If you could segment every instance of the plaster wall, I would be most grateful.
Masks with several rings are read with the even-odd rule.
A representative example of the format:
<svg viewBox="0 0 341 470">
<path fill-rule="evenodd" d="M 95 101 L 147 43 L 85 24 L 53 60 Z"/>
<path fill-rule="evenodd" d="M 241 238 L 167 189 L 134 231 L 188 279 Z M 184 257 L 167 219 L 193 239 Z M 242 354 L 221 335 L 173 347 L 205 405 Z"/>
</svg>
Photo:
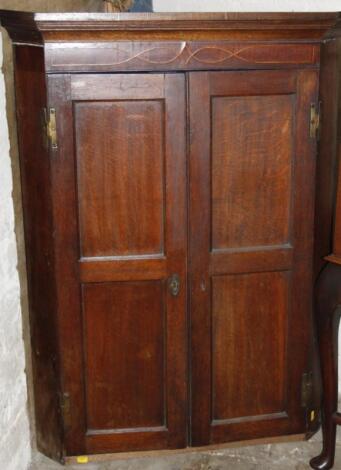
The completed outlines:
<svg viewBox="0 0 341 470">
<path fill-rule="evenodd" d="M 301 12 L 306 11 L 310 12 L 317 11 L 337 11 L 341 10 L 341 4 L 340 0 L 330 0 L 326 1 L 316 0 L 286 0 L 202 0 L 153 0 L 155 11 L 165 12 L 176 11 L 190 12 L 209 11 L 220 11 L 243 12 L 241 11 L 255 12 L 266 11 L 271 12 L 280 11 L 278 12 L 291 11 Z"/>
</svg>

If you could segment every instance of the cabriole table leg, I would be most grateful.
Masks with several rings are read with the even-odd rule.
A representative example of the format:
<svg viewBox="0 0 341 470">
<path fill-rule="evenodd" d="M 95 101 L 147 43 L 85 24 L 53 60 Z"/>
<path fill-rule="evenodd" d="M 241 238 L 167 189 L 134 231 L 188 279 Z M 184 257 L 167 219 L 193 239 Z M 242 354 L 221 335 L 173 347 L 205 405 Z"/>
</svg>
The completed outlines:
<svg viewBox="0 0 341 470">
<path fill-rule="evenodd" d="M 341 423 L 337 413 L 338 393 L 338 331 L 341 312 L 341 266 L 329 263 L 322 272 L 316 286 L 315 303 L 315 312 L 320 354 L 323 389 L 322 418 L 323 448 L 320 455 L 312 459 L 310 463 L 311 467 L 317 470 L 325 470 L 330 469 L 334 466 L 336 435 L 336 425 Z"/>
</svg>

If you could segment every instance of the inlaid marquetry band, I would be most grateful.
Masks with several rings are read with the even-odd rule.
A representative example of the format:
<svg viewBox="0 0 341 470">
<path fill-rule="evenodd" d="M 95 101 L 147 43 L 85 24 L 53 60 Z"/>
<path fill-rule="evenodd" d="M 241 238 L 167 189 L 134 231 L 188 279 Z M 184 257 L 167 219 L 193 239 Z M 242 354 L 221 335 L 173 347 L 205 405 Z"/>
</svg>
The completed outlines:
<svg viewBox="0 0 341 470">
<path fill-rule="evenodd" d="M 303 65 L 316 65 L 319 60 L 319 50 L 317 45 L 307 44 L 237 44 L 224 41 L 212 43 L 203 43 L 180 41 L 182 42 L 139 42 L 121 41 L 121 42 L 97 44 L 73 44 L 69 45 L 57 44 L 52 44 L 47 59 L 47 67 L 51 70 L 80 70 L 93 68 L 97 70 L 117 70 L 123 68 L 127 70 L 134 70 L 151 67 L 155 69 L 193 69 L 207 67 L 211 68 L 228 67 L 242 67 L 274 65 L 292 65 L 296 64 Z M 73 59 L 77 50 L 77 61 Z M 98 48 L 102 50 L 98 55 Z"/>
</svg>

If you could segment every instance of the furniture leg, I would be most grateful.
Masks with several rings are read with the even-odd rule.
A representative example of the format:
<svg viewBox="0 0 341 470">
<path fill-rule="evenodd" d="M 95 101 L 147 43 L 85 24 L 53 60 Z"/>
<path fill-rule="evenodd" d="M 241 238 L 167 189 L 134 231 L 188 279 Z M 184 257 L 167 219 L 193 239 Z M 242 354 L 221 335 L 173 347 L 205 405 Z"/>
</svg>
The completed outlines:
<svg viewBox="0 0 341 470">
<path fill-rule="evenodd" d="M 320 353 L 323 388 L 322 418 L 323 448 L 321 454 L 311 460 L 310 464 L 312 468 L 320 470 L 327 470 L 333 467 L 335 454 L 336 432 L 336 425 L 341 424 L 341 420 L 337 413 L 338 391 L 338 329 L 341 311 L 339 307 L 341 303 L 341 266 L 332 264 L 328 264 L 321 274 L 316 287 L 315 309 Z"/>
</svg>

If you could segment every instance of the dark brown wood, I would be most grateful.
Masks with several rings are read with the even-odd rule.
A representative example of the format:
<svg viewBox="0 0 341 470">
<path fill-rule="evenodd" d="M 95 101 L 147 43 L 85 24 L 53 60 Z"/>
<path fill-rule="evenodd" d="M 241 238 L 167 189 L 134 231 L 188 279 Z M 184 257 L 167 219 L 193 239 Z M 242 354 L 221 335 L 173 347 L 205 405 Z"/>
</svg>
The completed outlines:
<svg viewBox="0 0 341 470">
<path fill-rule="evenodd" d="M 341 183 L 341 166 L 339 161 L 338 176 L 338 182 L 339 188 L 337 192 L 336 198 L 335 213 L 334 234 L 333 241 L 333 249 L 332 254 L 326 259 L 329 261 L 337 264 L 341 264 L 341 187 L 340 189 Z M 341 158 L 341 140 L 339 143 L 339 158 Z"/>
<path fill-rule="evenodd" d="M 86 408 L 88 436 L 95 436 L 106 431 L 117 429 L 129 429 L 139 433 L 139 428 L 154 430 L 159 428 L 166 432 L 164 412 L 164 388 L 165 334 L 166 310 L 163 302 L 165 286 L 161 280 L 144 282 L 123 282 L 83 284 L 84 323 L 84 341 L 86 345 L 85 367 L 87 398 Z"/>
<path fill-rule="evenodd" d="M 317 470 L 328 470 L 332 468 L 334 464 L 335 455 L 336 433 L 336 425 L 338 424 L 336 415 L 338 403 L 338 332 L 341 313 L 341 266 L 330 262 L 324 269 L 320 275 L 316 289 L 315 311 L 320 350 L 320 354 L 323 385 L 322 420 L 323 442 L 323 449 L 320 455 L 312 459 L 310 463 L 311 467 Z"/>
<path fill-rule="evenodd" d="M 16 12 L 0 10 L 1 22 L 9 32 L 14 42 L 21 42 L 42 43 L 43 40 L 54 41 L 61 39 L 70 41 L 84 39 L 97 41 L 101 39 L 112 40 L 120 38 L 130 39 L 142 38 L 164 39 L 179 38 L 183 39 L 203 37 L 208 37 L 211 41 L 216 36 L 234 40 L 250 38 L 272 40 L 289 38 L 293 39 L 320 39 L 325 35 L 338 28 L 340 20 L 340 13 L 205 13 L 116 13 L 111 14 L 95 13 L 38 13 Z"/>
<path fill-rule="evenodd" d="M 265 273 L 242 274 L 238 276 L 215 276 L 212 280 L 213 299 L 212 314 L 212 367 L 214 387 L 212 401 L 213 405 L 212 414 L 213 425 L 219 425 L 237 420 L 241 417 L 262 417 L 280 414 L 285 418 L 286 394 L 286 358 L 284 353 L 287 334 L 287 318 L 290 278 L 290 274 L 286 272 L 263 272 Z M 268 338 L 270 325 L 277 334 Z M 249 326 L 252 325 L 254 341 L 250 340 Z M 276 296 L 276 305 L 272 300 Z"/>
<path fill-rule="evenodd" d="M 59 460 L 63 458 L 63 429 L 59 412 L 60 384 L 59 366 L 60 362 L 57 331 L 55 277 L 54 271 L 55 267 L 51 194 L 51 181 L 49 157 L 46 145 L 46 137 L 42 128 L 42 111 L 46 104 L 46 90 L 43 49 L 24 46 L 15 51 L 15 68 L 16 98 L 19 138 L 20 158 L 26 253 L 30 317 L 30 328 L 32 351 L 36 437 L 38 449 L 50 457 Z"/>
<path fill-rule="evenodd" d="M 214 96 L 212 100 L 212 208 L 212 234 L 211 247 L 212 251 L 219 254 L 227 249 L 247 249 L 251 247 L 270 247 L 290 244 L 290 219 L 293 141 L 291 136 L 293 125 L 293 98 L 290 94 L 276 96 L 274 91 L 269 90 L 268 95 L 257 96 L 267 91 L 258 89 L 248 96 L 234 96 L 234 90 L 219 90 L 213 85 L 212 94 L 217 93 L 222 96 Z M 273 153 L 277 153 L 277 158 L 273 158 Z M 259 118 L 255 124 L 255 115 Z M 262 144 L 264 148 L 257 149 Z M 250 147 L 255 147 L 251 152 Z"/>
<path fill-rule="evenodd" d="M 325 157 L 325 164 L 320 160 L 320 169 L 318 181 L 317 216 L 316 220 L 317 232 L 316 241 L 317 267 L 328 261 L 318 279 L 315 294 L 315 319 L 319 345 L 323 390 L 322 413 L 323 448 L 320 455 L 312 459 L 310 463 L 311 467 L 318 470 L 327 470 L 333 467 L 335 458 L 336 426 L 340 424 L 340 416 L 337 412 L 338 402 L 338 334 L 341 310 L 341 207 L 340 162 L 341 153 L 340 136 L 340 98 L 341 44 L 340 40 L 333 40 L 324 45 L 322 58 L 326 63 L 323 71 L 329 79 L 331 85 L 328 91 L 323 84 L 321 94 L 325 97 L 327 117 L 323 125 L 320 158 Z M 333 231 L 329 228 L 333 225 Z M 327 249 L 330 254 L 326 255 Z M 337 190 L 335 197 L 335 186 Z"/>
<path fill-rule="evenodd" d="M 15 44 L 18 114 L 36 394 L 38 446 L 46 454 L 62 462 L 74 455 L 171 449 L 301 433 L 309 436 L 316 428 L 319 420 L 311 418 L 311 409 L 318 415 L 319 389 L 314 385 L 315 398 L 301 403 L 302 374 L 314 371 L 312 313 L 313 257 L 317 274 L 330 250 L 336 132 L 336 42 L 331 38 L 341 31 L 339 13 L 293 14 L 40 14 L 0 11 L 0 18 Z M 318 104 L 318 88 L 325 112 L 315 184 L 316 139 L 310 132 L 310 106 Z M 58 146 L 48 148 L 40 118 L 44 107 L 56 108 Z M 315 187 L 317 192 L 315 252 L 313 223 Z"/>
<path fill-rule="evenodd" d="M 297 398 L 303 373 L 308 367 L 311 325 L 314 187 L 316 140 L 309 137 L 309 122 L 306 117 L 310 111 L 310 104 L 317 100 L 317 74 L 313 71 L 256 71 L 250 72 L 192 73 L 189 81 L 191 142 L 190 167 L 190 280 L 192 339 L 192 446 L 233 440 L 303 431 L 306 426 L 305 415 Z M 269 251 L 273 255 L 272 262 L 261 261 Z M 281 260 L 284 252 L 288 254 L 284 264 Z"/>
<path fill-rule="evenodd" d="M 59 144 L 52 163 L 54 215 L 56 225 L 55 244 L 59 293 L 59 320 L 63 361 L 63 388 L 69 395 L 72 408 L 66 442 L 68 455 L 99 452 L 181 447 L 186 445 L 186 291 L 185 109 L 184 76 L 122 76 L 99 77 L 97 82 L 90 76 L 82 76 L 83 89 L 69 75 L 49 77 L 49 104 L 56 108 L 59 123 L 58 134 L 69 133 Z M 166 280 L 176 272 L 181 281 L 180 295 L 175 298 L 170 295 Z M 72 361 L 66 360 L 72 349 Z M 156 261 L 161 269 L 154 269 Z M 116 91 L 122 87 L 122 96 Z M 122 262 L 128 269 L 122 270 Z"/>
<path fill-rule="evenodd" d="M 76 142 L 80 236 L 80 253 L 82 258 L 92 259 L 94 258 L 157 255 L 162 256 L 164 249 L 164 194 L 163 115 L 163 102 L 155 100 L 151 101 L 80 101 L 74 104 L 74 111 Z M 93 124 L 100 123 L 101 131 Z M 129 86 L 129 79 L 127 84 L 123 81 L 122 86 Z M 112 157 L 108 157 L 109 151 Z M 102 85 L 99 80 L 98 86 Z"/>
<path fill-rule="evenodd" d="M 341 51 L 341 44 L 340 40 L 332 39 L 323 43 L 321 47 L 321 76 L 320 95 L 319 99 L 322 104 L 322 126 L 320 132 L 320 139 L 318 147 L 315 218 L 316 222 L 315 227 L 315 275 L 316 279 L 325 265 L 325 257 L 332 252 L 333 224 L 337 177 L 337 145 L 338 123 L 338 107 L 341 83 L 340 78 L 341 68 L 339 64 L 338 57 Z"/>
<path fill-rule="evenodd" d="M 300 66 L 314 67 L 319 63 L 319 54 L 320 50 L 318 44 L 303 44 L 290 41 L 278 44 L 247 41 L 230 43 L 229 41 L 171 41 L 163 42 L 150 40 L 129 42 L 123 41 L 97 43 L 95 48 L 89 43 L 79 44 L 76 49 L 68 47 L 65 43 L 47 45 L 48 57 L 46 64 L 47 71 L 55 73 L 61 71 L 79 72 L 90 71 L 97 72 L 106 71 L 137 71 L 142 69 L 154 71 L 175 70 L 213 70 L 227 67 L 231 69 L 266 68 L 296 68 Z"/>
</svg>

